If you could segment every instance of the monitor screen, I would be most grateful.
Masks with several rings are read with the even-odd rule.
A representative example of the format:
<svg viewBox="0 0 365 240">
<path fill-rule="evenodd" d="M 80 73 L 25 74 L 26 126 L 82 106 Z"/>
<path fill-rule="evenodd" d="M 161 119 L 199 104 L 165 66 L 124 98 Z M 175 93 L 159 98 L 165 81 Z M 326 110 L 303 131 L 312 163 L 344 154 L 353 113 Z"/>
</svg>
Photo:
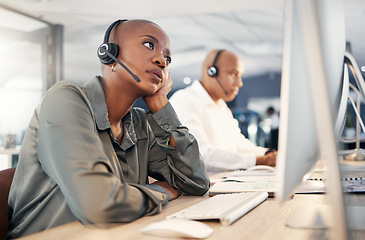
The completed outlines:
<svg viewBox="0 0 365 240">
<path fill-rule="evenodd" d="M 286 2 L 282 74 L 280 106 L 280 122 L 278 165 L 279 174 L 286 180 L 280 181 L 279 197 L 286 200 L 302 181 L 305 174 L 313 168 L 321 156 L 319 146 L 314 107 L 319 104 L 314 101 L 311 85 L 313 81 L 317 86 L 322 81 L 326 85 L 332 122 L 330 123 L 338 128 L 335 132 L 340 132 L 345 118 L 345 109 L 347 105 L 348 87 L 348 80 L 343 77 L 345 46 L 345 39 L 344 16 L 340 0 L 323 0 L 306 2 L 316 2 L 319 17 L 316 22 L 320 31 L 317 37 L 320 47 L 319 52 L 304 35 L 307 27 L 315 32 L 307 17 L 306 21 L 301 21 L 300 14 L 305 14 L 299 3 L 304 1 L 295 0 Z M 323 67 L 324 79 L 321 79 L 321 72 L 315 73 L 316 69 L 311 68 L 311 64 L 321 59 Z M 313 75 L 315 80 L 310 80 Z"/>
<path fill-rule="evenodd" d="M 306 175 L 315 165 L 319 159 L 326 158 L 325 164 L 330 163 L 334 169 L 332 179 L 339 179 L 337 152 L 337 138 L 343 126 L 347 104 L 348 82 L 343 76 L 345 47 L 345 24 L 342 0 L 289 0 L 285 2 L 283 56 L 280 108 L 280 124 L 277 166 L 279 181 L 279 188 L 277 194 L 279 200 L 284 201 L 290 197 Z M 342 225 L 345 221 L 343 213 L 338 223 Z M 342 197 L 341 186 L 337 186 L 339 190 L 338 194 Z M 346 226 L 338 228 L 344 233 Z M 343 207 L 343 203 L 340 199 L 338 203 Z M 340 185 L 340 178 L 337 183 Z"/>
</svg>

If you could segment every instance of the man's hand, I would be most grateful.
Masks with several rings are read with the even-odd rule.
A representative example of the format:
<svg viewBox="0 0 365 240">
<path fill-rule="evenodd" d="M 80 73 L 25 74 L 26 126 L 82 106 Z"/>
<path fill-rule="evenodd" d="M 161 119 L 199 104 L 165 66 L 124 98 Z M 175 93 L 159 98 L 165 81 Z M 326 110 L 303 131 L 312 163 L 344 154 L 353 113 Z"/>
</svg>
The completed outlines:
<svg viewBox="0 0 365 240">
<path fill-rule="evenodd" d="M 273 152 L 271 152 L 263 156 L 257 157 L 256 158 L 256 165 L 266 165 L 273 166 L 273 168 L 276 164 L 276 160 L 277 152 L 275 151 Z"/>
<path fill-rule="evenodd" d="M 170 199 L 168 200 L 172 200 L 175 199 L 181 195 L 181 192 L 177 189 L 174 188 L 167 183 L 168 182 L 162 181 L 156 181 L 152 183 L 160 186 L 164 188 L 164 190 L 170 194 Z"/>
</svg>

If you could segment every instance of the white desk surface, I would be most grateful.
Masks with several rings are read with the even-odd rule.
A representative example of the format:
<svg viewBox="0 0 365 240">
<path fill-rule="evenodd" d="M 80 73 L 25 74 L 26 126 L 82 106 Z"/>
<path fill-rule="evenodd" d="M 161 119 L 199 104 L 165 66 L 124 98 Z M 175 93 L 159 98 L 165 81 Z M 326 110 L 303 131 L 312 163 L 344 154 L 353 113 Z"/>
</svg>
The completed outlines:
<svg viewBox="0 0 365 240">
<path fill-rule="evenodd" d="M 226 239 L 230 240 L 241 239 L 252 239 L 289 240 L 328 239 L 329 231 L 324 230 L 304 229 L 296 229 L 290 228 L 285 225 L 286 220 L 292 212 L 297 206 L 311 204 L 326 204 L 325 194 L 296 194 L 291 200 L 281 203 L 274 198 L 270 198 L 237 221 L 230 226 L 224 226 L 216 221 L 203 221 L 207 224 L 214 230 L 212 235 L 206 239 L 211 240 L 215 239 L 219 240 Z M 78 222 L 74 222 L 39 233 L 27 236 L 21 239 L 28 240 L 42 240 L 57 239 L 64 240 L 81 239 L 85 240 L 118 239 L 127 239 L 160 240 L 160 238 L 143 234 L 139 230 L 150 223 L 162 220 L 167 216 L 179 210 L 209 197 L 210 196 L 206 195 L 202 197 L 188 196 L 181 196 L 177 199 L 169 202 L 164 208 L 161 213 L 153 216 L 147 216 L 130 223 L 111 224 L 107 225 L 102 228 L 94 226 L 84 226 Z M 365 206 L 365 194 L 345 194 L 345 200 L 349 205 L 358 206 Z M 358 231 L 350 231 L 350 239 L 365 239 L 365 231 Z M 166 240 L 172 238 L 162 238 Z"/>
</svg>

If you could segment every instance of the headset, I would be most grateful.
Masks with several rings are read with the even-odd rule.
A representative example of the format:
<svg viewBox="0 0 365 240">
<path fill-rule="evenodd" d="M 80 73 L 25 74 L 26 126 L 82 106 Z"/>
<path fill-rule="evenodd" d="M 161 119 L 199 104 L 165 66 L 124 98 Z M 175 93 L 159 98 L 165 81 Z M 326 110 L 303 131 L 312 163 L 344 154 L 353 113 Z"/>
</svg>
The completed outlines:
<svg viewBox="0 0 365 240">
<path fill-rule="evenodd" d="M 118 45 L 114 43 L 110 43 L 109 40 L 110 34 L 113 28 L 117 25 L 128 20 L 126 19 L 121 20 L 119 19 L 112 23 L 107 29 L 104 37 L 104 41 L 99 47 L 97 50 L 97 56 L 98 56 L 101 63 L 107 65 L 114 64 L 112 63 L 116 62 L 122 66 L 138 83 L 141 81 L 134 73 L 132 73 L 130 69 L 117 58 L 119 53 L 119 47 Z"/>
<path fill-rule="evenodd" d="M 216 65 L 216 63 L 220 55 L 224 50 L 219 50 L 216 55 L 213 62 L 212 66 L 208 68 L 208 75 L 211 77 L 216 77 L 218 74 L 218 69 Z"/>
<path fill-rule="evenodd" d="M 226 95 L 228 95 L 228 93 L 223 86 L 219 80 L 217 76 L 218 76 L 218 69 L 216 65 L 216 63 L 219 57 L 223 51 L 226 51 L 223 49 L 221 50 L 219 50 L 216 55 L 213 62 L 212 66 L 208 68 L 207 72 L 210 77 L 214 77 L 217 81 L 220 86 L 223 90 Z"/>
</svg>

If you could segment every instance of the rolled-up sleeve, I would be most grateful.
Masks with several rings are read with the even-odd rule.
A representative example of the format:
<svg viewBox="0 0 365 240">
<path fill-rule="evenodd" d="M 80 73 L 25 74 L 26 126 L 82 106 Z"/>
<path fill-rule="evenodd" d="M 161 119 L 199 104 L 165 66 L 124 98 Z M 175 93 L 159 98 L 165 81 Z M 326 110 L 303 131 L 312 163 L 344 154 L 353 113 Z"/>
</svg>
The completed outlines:
<svg viewBox="0 0 365 240">
<path fill-rule="evenodd" d="M 166 181 L 173 187 L 179 189 L 183 195 L 202 195 L 206 193 L 209 188 L 210 183 L 205 170 L 204 164 L 199 153 L 199 149 L 198 144 L 194 136 L 190 134 L 188 129 L 184 126 L 182 126 L 172 106 L 168 103 L 159 111 L 155 113 L 147 113 L 147 118 L 154 134 L 156 139 L 156 144 L 153 145 L 151 149 L 151 158 L 149 162 L 149 170 L 153 175 Z M 161 149 L 162 148 L 165 154 L 164 157 L 158 157 L 162 155 L 153 153 L 158 151 L 157 148 Z M 175 147 L 169 144 L 172 135 L 175 141 Z"/>
</svg>

